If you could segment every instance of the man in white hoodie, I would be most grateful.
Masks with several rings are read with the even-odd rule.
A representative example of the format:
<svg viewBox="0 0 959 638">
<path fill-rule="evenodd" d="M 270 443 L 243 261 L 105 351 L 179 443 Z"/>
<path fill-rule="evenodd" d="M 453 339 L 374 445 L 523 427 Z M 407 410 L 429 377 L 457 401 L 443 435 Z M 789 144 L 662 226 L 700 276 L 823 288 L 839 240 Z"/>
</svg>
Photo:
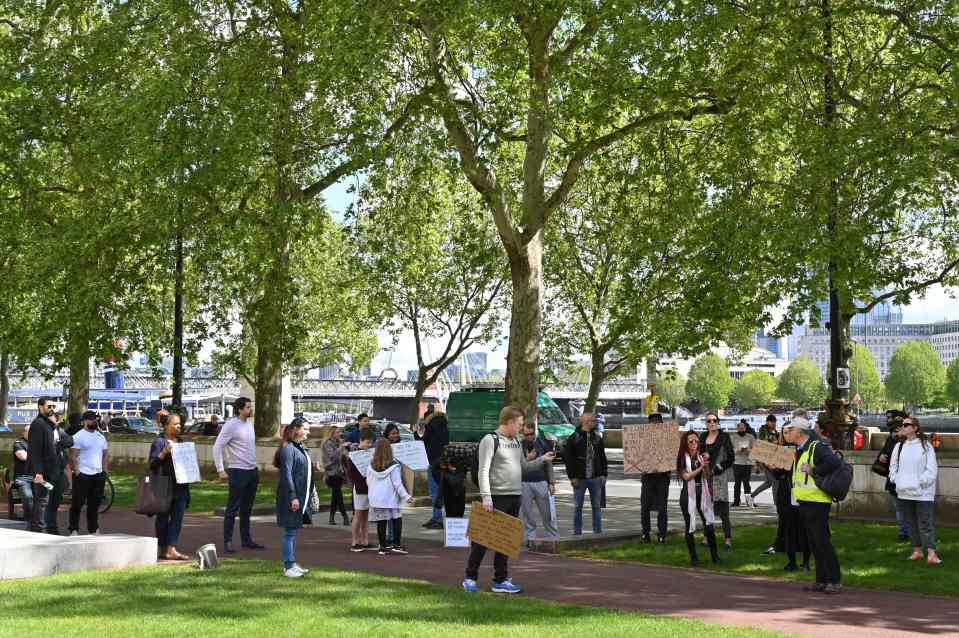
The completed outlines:
<svg viewBox="0 0 959 638">
<path fill-rule="evenodd" d="M 515 517 L 520 512 L 523 473 L 541 470 L 543 463 L 552 463 L 556 453 L 549 452 L 534 460 L 527 460 L 517 436 L 524 424 L 525 414 L 519 407 L 507 406 L 500 411 L 498 430 L 483 437 L 478 450 L 478 481 L 484 509 L 491 512 L 495 509 Z M 522 590 L 508 578 L 508 557 L 497 552 L 494 559 L 494 576 L 490 590 L 496 593 L 518 593 Z M 477 580 L 479 567 L 486 553 L 486 547 L 473 542 L 462 586 L 466 592 L 478 592 Z"/>
</svg>

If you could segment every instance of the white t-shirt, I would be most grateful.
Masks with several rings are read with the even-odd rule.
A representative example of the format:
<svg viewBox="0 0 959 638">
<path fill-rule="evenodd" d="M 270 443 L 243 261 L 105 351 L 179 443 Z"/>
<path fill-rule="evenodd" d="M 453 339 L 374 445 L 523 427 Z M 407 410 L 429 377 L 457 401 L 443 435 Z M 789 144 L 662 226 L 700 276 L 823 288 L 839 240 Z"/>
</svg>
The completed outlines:
<svg viewBox="0 0 959 638">
<path fill-rule="evenodd" d="M 73 449 L 79 450 L 78 459 L 79 472 L 86 475 L 96 475 L 103 471 L 102 459 L 104 450 L 108 449 L 107 439 L 98 431 L 91 432 L 83 428 L 72 437 L 74 442 Z"/>
</svg>

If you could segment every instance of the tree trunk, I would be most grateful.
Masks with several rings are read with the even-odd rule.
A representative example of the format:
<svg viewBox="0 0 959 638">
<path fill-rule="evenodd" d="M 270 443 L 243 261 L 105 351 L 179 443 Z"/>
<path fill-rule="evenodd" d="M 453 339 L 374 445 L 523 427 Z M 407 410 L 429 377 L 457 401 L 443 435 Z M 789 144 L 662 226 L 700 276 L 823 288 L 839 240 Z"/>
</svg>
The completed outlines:
<svg viewBox="0 0 959 638">
<path fill-rule="evenodd" d="M 184 267 L 183 240 L 182 232 L 178 227 L 176 237 L 175 295 L 174 316 L 173 376 L 173 393 L 172 402 L 174 406 L 182 406 L 184 370 L 183 317 L 183 289 Z"/>
<path fill-rule="evenodd" d="M 526 422 L 535 422 L 537 415 L 537 405 L 541 336 L 543 272 L 542 268 L 543 250 L 542 231 L 538 231 L 530 241 L 523 246 L 520 253 L 510 250 L 510 264 L 512 284 L 512 306 L 505 386 L 505 404 L 514 405 L 526 411 Z"/>
<path fill-rule="evenodd" d="M 5 424 L 7 421 L 8 404 L 10 391 L 10 387 L 8 375 L 10 356 L 4 347 L 0 344 L 0 423 Z"/>
<path fill-rule="evenodd" d="M 602 384 L 605 380 L 605 352 L 601 352 L 594 350 L 591 354 L 591 366 L 590 383 L 584 407 L 584 412 L 594 412 Z"/>
<path fill-rule="evenodd" d="M 424 368 L 419 368 L 417 378 L 414 397 L 412 402 L 410 416 L 409 424 L 412 428 L 418 422 L 420 415 L 418 410 L 427 386 L 427 370 Z"/>
<path fill-rule="evenodd" d="M 82 352 L 75 355 L 70 366 L 70 375 L 66 409 L 67 415 L 83 413 L 86 409 L 89 399 L 90 371 L 90 359 L 89 352 L 84 348 Z"/>
<path fill-rule="evenodd" d="M 282 405 L 281 401 L 282 391 L 282 361 L 275 350 L 266 338 L 257 339 L 257 357 L 255 373 L 254 404 L 254 429 L 258 437 L 272 437 L 278 434 L 280 425 Z"/>
</svg>

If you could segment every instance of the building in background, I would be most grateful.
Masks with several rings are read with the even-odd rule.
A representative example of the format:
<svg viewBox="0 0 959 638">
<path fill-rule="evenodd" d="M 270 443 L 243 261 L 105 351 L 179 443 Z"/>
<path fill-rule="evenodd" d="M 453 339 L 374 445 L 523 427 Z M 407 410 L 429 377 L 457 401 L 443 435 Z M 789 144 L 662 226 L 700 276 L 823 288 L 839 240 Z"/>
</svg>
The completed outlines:
<svg viewBox="0 0 959 638">
<path fill-rule="evenodd" d="M 959 321 L 947 321 L 928 323 L 901 323 L 901 312 L 897 323 L 854 323 L 851 327 L 851 338 L 856 342 L 866 347 L 874 356 L 881 380 L 884 382 L 889 369 L 889 362 L 896 349 L 909 340 L 928 341 L 940 355 L 946 366 L 959 355 Z M 808 333 L 799 339 L 798 355 L 808 357 L 813 360 L 824 376 L 828 373 L 830 352 L 830 339 L 829 332 L 823 328 L 817 327 L 808 329 Z"/>
</svg>

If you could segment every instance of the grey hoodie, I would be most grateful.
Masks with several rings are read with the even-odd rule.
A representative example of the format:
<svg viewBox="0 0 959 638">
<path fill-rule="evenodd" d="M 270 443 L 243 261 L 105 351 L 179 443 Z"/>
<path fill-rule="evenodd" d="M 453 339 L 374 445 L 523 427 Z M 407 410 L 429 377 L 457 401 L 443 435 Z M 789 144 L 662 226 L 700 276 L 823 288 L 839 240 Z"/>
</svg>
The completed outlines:
<svg viewBox="0 0 959 638">
<path fill-rule="evenodd" d="M 503 435 L 498 432 L 484 436 L 480 444 L 478 453 L 479 485 L 481 496 L 504 495 L 522 495 L 522 477 L 526 474 L 540 470 L 546 462 L 542 456 L 533 461 L 527 461 L 520 440 Z M 494 443 L 493 436 L 499 437 L 499 445 L 494 457 Z"/>
</svg>

